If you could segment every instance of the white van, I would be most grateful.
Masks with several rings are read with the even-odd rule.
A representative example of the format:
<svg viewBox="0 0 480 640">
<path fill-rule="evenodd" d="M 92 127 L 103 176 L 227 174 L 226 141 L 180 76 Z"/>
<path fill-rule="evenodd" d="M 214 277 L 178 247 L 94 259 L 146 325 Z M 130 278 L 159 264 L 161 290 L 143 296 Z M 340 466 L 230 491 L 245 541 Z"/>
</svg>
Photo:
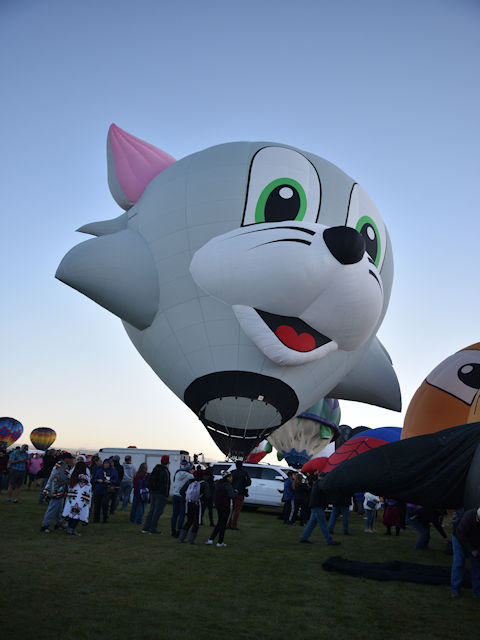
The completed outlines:
<svg viewBox="0 0 480 640">
<path fill-rule="evenodd" d="M 125 456 L 130 456 L 132 460 L 132 464 L 138 469 L 141 463 L 145 462 L 150 473 L 156 465 L 161 463 L 161 458 L 164 454 L 169 456 L 169 463 L 168 467 L 171 474 L 172 479 L 175 472 L 180 466 L 180 462 L 185 459 L 191 462 L 189 451 L 181 450 L 168 450 L 150 449 L 128 448 L 114 448 L 106 447 L 99 450 L 102 459 L 117 455 L 120 457 L 120 464 L 124 464 Z"/>
<path fill-rule="evenodd" d="M 247 472 L 250 477 L 252 482 L 248 489 L 248 495 L 245 499 L 245 504 L 255 506 L 282 507 L 283 482 L 287 477 L 288 467 L 265 464 L 243 463 L 243 469 Z M 235 463 L 227 462 L 216 462 L 211 464 L 214 474 L 215 480 L 220 479 L 222 470 L 228 470 L 232 471 L 236 468 Z"/>
</svg>

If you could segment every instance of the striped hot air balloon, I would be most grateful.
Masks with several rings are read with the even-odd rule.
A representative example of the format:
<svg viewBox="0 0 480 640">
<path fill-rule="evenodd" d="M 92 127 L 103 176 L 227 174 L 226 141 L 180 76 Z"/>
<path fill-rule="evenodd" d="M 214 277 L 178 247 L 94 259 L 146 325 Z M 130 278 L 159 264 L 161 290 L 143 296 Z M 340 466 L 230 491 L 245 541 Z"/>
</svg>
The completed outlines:
<svg viewBox="0 0 480 640">
<path fill-rule="evenodd" d="M 11 445 L 22 435 L 23 431 L 23 427 L 21 423 L 17 420 L 13 418 L 7 417 L 2 417 L 0 420 L 0 443 L 7 447 Z"/>
<path fill-rule="evenodd" d="M 37 428 L 32 431 L 30 435 L 30 439 L 32 443 L 35 448 L 40 450 L 45 451 L 52 445 L 56 438 L 56 433 L 53 429 L 49 428 Z"/>
</svg>

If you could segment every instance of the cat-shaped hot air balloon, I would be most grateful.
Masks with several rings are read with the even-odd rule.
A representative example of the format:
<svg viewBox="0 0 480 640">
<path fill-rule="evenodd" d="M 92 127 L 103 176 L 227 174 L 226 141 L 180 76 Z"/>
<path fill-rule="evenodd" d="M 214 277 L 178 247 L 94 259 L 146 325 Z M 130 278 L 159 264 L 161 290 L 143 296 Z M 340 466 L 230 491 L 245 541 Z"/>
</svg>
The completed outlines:
<svg viewBox="0 0 480 640">
<path fill-rule="evenodd" d="M 88 224 L 78 230 L 98 237 L 74 247 L 63 259 L 55 276 L 120 317 L 133 344 L 165 384 L 196 413 L 225 454 L 243 455 L 282 424 L 328 395 L 400 410 L 400 392 L 390 359 L 375 335 L 387 309 L 393 276 L 393 255 L 388 234 L 378 209 L 363 189 L 337 167 L 318 156 L 273 142 L 243 142 L 222 144 L 175 161 L 171 156 L 111 125 L 107 145 L 109 187 L 124 213 L 113 220 Z"/>
</svg>

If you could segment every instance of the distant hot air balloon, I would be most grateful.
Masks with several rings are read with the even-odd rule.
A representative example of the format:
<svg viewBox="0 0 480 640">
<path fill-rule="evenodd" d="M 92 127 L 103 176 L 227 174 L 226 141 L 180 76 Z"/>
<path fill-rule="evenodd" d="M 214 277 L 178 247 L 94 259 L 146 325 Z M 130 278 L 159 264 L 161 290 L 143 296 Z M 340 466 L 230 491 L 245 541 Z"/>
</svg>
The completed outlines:
<svg viewBox="0 0 480 640">
<path fill-rule="evenodd" d="M 328 398 L 324 398 L 298 416 L 290 420 L 270 435 L 269 440 L 278 451 L 277 457 L 282 456 L 290 466 L 300 468 L 312 458 L 318 455 L 336 436 L 340 419 L 340 409 L 338 400 Z"/>
<path fill-rule="evenodd" d="M 374 429 L 366 429 L 362 428 L 362 431 L 357 433 L 342 445 L 329 457 L 328 462 L 322 471 L 329 472 L 344 461 L 357 456 L 369 450 L 400 440 L 402 429 L 398 427 L 383 427 Z"/>
<path fill-rule="evenodd" d="M 260 444 L 253 448 L 252 450 L 245 459 L 245 462 L 254 463 L 259 463 L 266 455 L 272 451 L 272 446 L 267 440 L 263 440 Z"/>
<path fill-rule="evenodd" d="M 0 443 L 7 447 L 11 445 L 22 435 L 23 431 L 23 427 L 21 423 L 17 420 L 13 418 L 7 417 L 2 417 L 0 420 Z"/>
<path fill-rule="evenodd" d="M 53 429 L 49 428 L 37 428 L 32 431 L 30 435 L 30 439 L 34 447 L 40 450 L 45 451 L 52 445 L 56 438 L 56 433 Z"/>
</svg>

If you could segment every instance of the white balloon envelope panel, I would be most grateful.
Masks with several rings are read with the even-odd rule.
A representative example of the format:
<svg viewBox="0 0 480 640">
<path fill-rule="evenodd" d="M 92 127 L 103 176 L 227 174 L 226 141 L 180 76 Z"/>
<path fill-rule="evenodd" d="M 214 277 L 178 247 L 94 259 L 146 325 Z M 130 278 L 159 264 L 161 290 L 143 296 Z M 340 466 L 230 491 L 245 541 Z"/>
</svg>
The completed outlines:
<svg viewBox="0 0 480 640">
<path fill-rule="evenodd" d="M 375 336 L 388 306 L 393 274 L 393 257 L 388 233 L 377 208 L 361 186 L 334 165 L 315 155 L 272 142 L 236 142 L 212 147 L 177 161 L 164 152 L 112 125 L 106 142 L 110 191 L 125 213 L 112 220 L 87 224 L 78 230 L 96 236 L 68 251 L 55 276 L 121 318 L 132 342 L 157 375 L 198 416 L 224 453 L 243 456 L 281 425 L 327 395 L 400 410 L 400 390 L 388 355 Z"/>
</svg>

